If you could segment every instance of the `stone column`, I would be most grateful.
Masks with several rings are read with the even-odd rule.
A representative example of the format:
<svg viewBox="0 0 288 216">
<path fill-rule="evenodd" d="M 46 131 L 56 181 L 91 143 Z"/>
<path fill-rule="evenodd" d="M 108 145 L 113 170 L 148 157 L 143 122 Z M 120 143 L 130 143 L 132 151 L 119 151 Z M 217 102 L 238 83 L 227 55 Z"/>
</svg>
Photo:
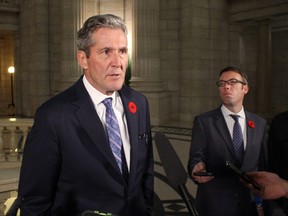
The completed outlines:
<svg viewBox="0 0 288 216">
<path fill-rule="evenodd" d="M 257 61 L 256 84 L 256 109 L 257 113 L 258 113 L 264 117 L 268 115 L 268 111 L 269 95 L 270 95 L 269 91 L 269 87 L 271 79 L 270 80 L 271 74 L 271 23 L 270 19 L 264 19 L 258 21 L 259 28 L 258 39 L 258 57 Z"/>
<path fill-rule="evenodd" d="M 132 48 L 133 46 L 132 55 L 132 70 L 131 87 L 145 94 L 148 98 L 150 106 L 151 119 L 152 125 L 158 125 L 159 123 L 167 121 L 169 114 L 169 104 L 168 98 L 162 87 L 160 75 L 160 52 L 159 48 L 160 44 L 159 31 L 159 0 L 133 0 L 133 19 Z"/>
<path fill-rule="evenodd" d="M 15 85 L 17 115 L 24 116 L 33 116 L 38 106 L 49 97 L 50 84 L 49 79 L 49 71 L 50 67 L 49 60 L 49 33 L 48 29 L 49 25 L 49 0 L 40 0 L 34 1 L 30 0 L 20 1 L 21 14 L 19 12 L 19 36 L 17 30 L 15 41 L 15 51 L 17 60 L 15 70 Z"/>
<path fill-rule="evenodd" d="M 61 12 L 60 21 L 61 23 L 60 28 L 61 34 L 60 36 L 61 40 L 60 57 L 61 59 L 59 67 L 61 69 L 57 71 L 55 87 L 54 88 L 55 93 L 60 92 L 72 85 L 76 80 L 78 80 L 82 73 L 82 71 L 78 65 L 76 55 L 77 49 L 76 45 L 77 31 L 81 26 L 84 18 L 83 12 L 83 8 L 85 8 L 85 0 L 78 1 L 62 0 Z"/>
</svg>

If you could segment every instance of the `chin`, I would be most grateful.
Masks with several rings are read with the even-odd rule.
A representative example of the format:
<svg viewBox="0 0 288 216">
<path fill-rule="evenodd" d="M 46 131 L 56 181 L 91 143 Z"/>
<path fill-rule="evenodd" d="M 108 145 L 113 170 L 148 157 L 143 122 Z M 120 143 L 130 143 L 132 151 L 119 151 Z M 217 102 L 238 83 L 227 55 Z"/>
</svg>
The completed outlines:
<svg viewBox="0 0 288 216">
<path fill-rule="evenodd" d="M 113 85 L 111 89 L 114 91 L 117 91 L 121 89 L 123 85 L 123 83 L 115 85 Z"/>
</svg>

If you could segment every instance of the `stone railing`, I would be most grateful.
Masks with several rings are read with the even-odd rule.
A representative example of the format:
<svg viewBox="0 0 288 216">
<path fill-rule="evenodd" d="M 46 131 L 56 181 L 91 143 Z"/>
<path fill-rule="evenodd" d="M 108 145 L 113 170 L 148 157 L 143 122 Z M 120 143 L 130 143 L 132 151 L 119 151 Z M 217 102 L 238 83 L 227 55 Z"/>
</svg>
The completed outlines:
<svg viewBox="0 0 288 216">
<path fill-rule="evenodd" d="M 28 134 L 31 128 L 33 123 L 33 119 L 13 118 L 9 118 L 11 119 L 0 119 L 0 163 L 3 162 L 10 162 L 21 161 L 25 142 Z"/>
<path fill-rule="evenodd" d="M 0 174 L 2 169 L 12 169 L 16 167 L 20 167 L 25 142 L 28 134 L 31 128 L 33 123 L 33 119 L 15 118 L 5 119 L 0 119 Z M 18 183 L 18 169 L 15 168 L 13 172 L 17 172 L 10 175 L 0 176 L 0 216 L 4 216 L 4 211 L 11 206 L 5 206 L 5 202 L 10 198 L 13 193 L 17 195 Z"/>
<path fill-rule="evenodd" d="M 0 0 L 0 6 L 11 7 L 15 7 L 16 5 L 16 0 Z"/>
</svg>

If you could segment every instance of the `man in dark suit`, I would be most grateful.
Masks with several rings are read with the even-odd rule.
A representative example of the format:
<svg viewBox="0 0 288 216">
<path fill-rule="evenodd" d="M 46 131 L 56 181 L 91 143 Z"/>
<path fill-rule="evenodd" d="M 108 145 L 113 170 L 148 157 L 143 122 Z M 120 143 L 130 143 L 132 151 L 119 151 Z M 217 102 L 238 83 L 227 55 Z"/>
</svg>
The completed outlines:
<svg viewBox="0 0 288 216">
<path fill-rule="evenodd" d="M 247 75 L 234 67 L 226 67 L 220 73 L 220 78 L 216 83 L 218 87 L 222 105 L 216 109 L 195 117 L 194 121 L 188 167 L 188 171 L 193 180 L 198 184 L 196 199 L 196 206 L 200 215 L 211 216 L 253 216 L 257 214 L 253 196 L 249 189 L 242 184 L 238 176 L 231 171 L 226 165 L 226 161 L 229 161 L 243 171 L 251 171 L 264 169 L 266 165 L 266 160 L 267 126 L 266 121 L 262 118 L 245 110 L 243 106 L 244 96 L 248 93 L 248 89 Z M 238 115 L 238 121 L 240 125 L 241 141 L 240 153 L 237 153 L 236 148 L 232 145 L 234 123 L 236 122 L 231 115 Z M 212 172 L 213 176 L 196 176 L 194 172 L 202 172 L 204 171 Z"/>
<path fill-rule="evenodd" d="M 26 142 L 20 176 L 19 193 L 21 200 L 21 216 L 51 215 L 64 216 L 77 216 L 88 210 L 122 216 L 150 216 L 153 203 L 153 159 L 149 109 L 146 97 L 123 84 L 128 61 L 127 30 L 122 18 L 109 14 L 90 17 L 78 32 L 77 44 L 78 48 L 77 56 L 78 62 L 85 73 L 73 86 L 52 98 L 39 107 L 36 113 L 34 124 Z M 107 98 L 111 101 L 117 123 L 118 133 L 115 143 L 109 142 L 110 137 L 108 120 L 106 116 L 108 109 L 103 101 Z M 110 146 L 116 143 L 119 148 L 120 155 L 115 155 Z"/>
<path fill-rule="evenodd" d="M 269 156 L 269 160 L 270 170 L 276 173 L 282 178 L 286 180 L 288 180 L 288 156 L 287 158 L 288 150 L 288 111 L 287 111 L 280 113 L 274 117 L 271 123 L 269 131 L 269 150 L 268 154 Z M 283 213 L 288 216 L 288 199 L 286 198 L 281 198 L 283 199 L 279 200 L 283 208 Z"/>
</svg>

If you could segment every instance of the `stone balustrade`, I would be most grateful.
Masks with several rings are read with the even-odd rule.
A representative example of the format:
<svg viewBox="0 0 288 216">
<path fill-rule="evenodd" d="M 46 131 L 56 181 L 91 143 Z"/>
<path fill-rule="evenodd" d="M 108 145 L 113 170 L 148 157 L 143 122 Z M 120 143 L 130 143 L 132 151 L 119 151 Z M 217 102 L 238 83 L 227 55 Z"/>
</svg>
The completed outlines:
<svg viewBox="0 0 288 216">
<path fill-rule="evenodd" d="M 16 1 L 14 0 L 0 0 L 0 6 L 13 7 L 16 5 Z"/>
<path fill-rule="evenodd" d="M 15 169 L 15 166 L 20 167 L 24 147 L 27 136 L 31 128 L 33 123 L 33 119 L 15 118 L 0 119 L 0 180 L 0 216 L 4 216 L 4 212 L 8 206 L 4 204 L 11 196 L 12 193 L 17 194 L 18 184 L 18 169 Z M 3 171 L 11 168 L 16 170 L 12 172 L 17 172 L 17 174 L 10 175 L 6 173 L 6 175 L 1 175 L 1 171 L 5 172 Z"/>
<path fill-rule="evenodd" d="M 0 119 L 0 163 L 3 162 L 10 162 L 21 161 L 24 147 L 27 136 L 31 128 L 33 123 L 33 119 L 13 118 L 9 118 L 11 119 Z"/>
</svg>

